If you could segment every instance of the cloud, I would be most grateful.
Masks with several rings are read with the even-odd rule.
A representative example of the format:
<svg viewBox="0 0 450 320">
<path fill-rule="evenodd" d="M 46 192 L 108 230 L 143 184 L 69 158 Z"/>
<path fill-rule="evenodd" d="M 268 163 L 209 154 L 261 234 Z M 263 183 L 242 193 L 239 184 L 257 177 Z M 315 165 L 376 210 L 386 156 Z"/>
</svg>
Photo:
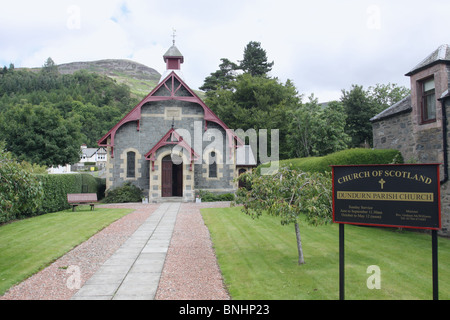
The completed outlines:
<svg viewBox="0 0 450 320">
<path fill-rule="evenodd" d="M 131 59 L 157 69 L 161 74 L 165 68 L 162 56 L 172 43 L 172 29 L 176 28 L 176 44 L 185 57 L 183 72 L 189 85 L 194 89 L 202 85 L 204 78 L 217 69 L 221 58 L 227 58 L 235 62 L 242 59 L 244 47 L 249 41 L 259 41 L 267 53 L 269 60 L 276 62 L 271 74 L 283 81 L 291 79 L 298 88 L 299 92 L 308 95 L 313 92 L 322 100 L 339 99 L 341 89 L 349 89 L 353 83 L 366 86 L 390 82 L 408 86 L 408 79 L 403 75 L 441 44 L 449 42 L 445 33 L 450 27 L 446 14 L 450 8 L 449 1 L 431 0 L 424 6 L 423 1 L 351 0 L 334 1 L 330 0 L 307 1 L 232 0 L 226 1 L 194 0 L 190 1 L 174 0 L 169 3 L 160 1 L 120 0 L 99 1 L 85 0 L 51 0 L 33 1 L 16 0 L 2 5 L 3 16 L 0 22 L 0 64 L 7 65 L 12 62 L 17 66 L 41 66 L 48 57 L 52 57 L 56 63 L 113 58 L 124 58 Z"/>
</svg>

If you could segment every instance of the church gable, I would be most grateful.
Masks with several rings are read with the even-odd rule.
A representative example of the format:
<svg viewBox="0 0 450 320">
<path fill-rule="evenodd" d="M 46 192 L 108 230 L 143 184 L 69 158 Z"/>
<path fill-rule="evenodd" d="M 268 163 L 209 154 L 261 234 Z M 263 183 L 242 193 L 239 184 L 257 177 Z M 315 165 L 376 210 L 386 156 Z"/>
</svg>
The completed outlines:
<svg viewBox="0 0 450 320">
<path fill-rule="evenodd" d="M 193 97 L 193 96 L 185 86 L 175 77 L 175 73 L 171 76 L 167 77 L 165 81 L 164 81 L 159 85 L 159 89 L 158 89 L 154 92 L 153 96 L 172 97 Z"/>
<path fill-rule="evenodd" d="M 234 192 L 238 184 L 233 180 L 237 177 L 235 148 L 243 143 L 208 107 L 184 81 L 179 68 L 184 59 L 174 45 L 163 57 L 167 63 L 167 70 L 158 85 L 106 134 L 98 142 L 99 146 L 106 147 L 110 154 L 107 165 L 107 189 L 118 187 L 126 182 L 130 182 L 142 189 L 152 203 L 166 197 L 182 197 L 185 202 L 194 200 L 196 191 L 201 190 L 224 193 Z"/>
<path fill-rule="evenodd" d="M 199 155 L 191 148 L 190 144 L 186 142 L 180 134 L 179 135 L 173 127 L 164 136 L 145 156 L 146 160 L 156 161 L 156 152 L 161 148 L 168 145 L 173 146 L 177 145 L 185 149 L 189 155 L 188 161 L 194 161 L 198 159 Z"/>
<path fill-rule="evenodd" d="M 113 151 L 115 144 L 115 136 L 119 128 L 128 122 L 137 121 L 137 130 L 140 131 L 141 110 L 144 105 L 150 102 L 165 101 L 170 100 L 190 102 L 198 104 L 203 108 L 205 121 L 211 121 L 220 125 L 228 134 L 230 139 L 237 138 L 221 120 L 206 105 L 184 82 L 177 74 L 174 70 L 164 79 L 137 105 L 103 137 L 98 142 L 98 146 L 111 147 L 111 157 L 115 157 Z"/>
</svg>

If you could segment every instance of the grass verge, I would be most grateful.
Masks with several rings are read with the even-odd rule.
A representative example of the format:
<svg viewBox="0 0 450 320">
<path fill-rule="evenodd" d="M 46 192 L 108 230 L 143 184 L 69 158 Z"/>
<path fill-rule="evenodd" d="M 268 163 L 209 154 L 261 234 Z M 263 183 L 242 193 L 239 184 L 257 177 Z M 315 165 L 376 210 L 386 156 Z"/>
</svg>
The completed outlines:
<svg viewBox="0 0 450 320">
<path fill-rule="evenodd" d="M 75 212 L 68 210 L 43 215 L 17 221 L 0 226 L 0 295 L 4 294 L 11 286 L 24 280 L 35 273 L 44 268 L 79 244 L 87 240 L 93 235 L 118 219 L 131 212 L 131 209 L 111 209 L 97 208 L 91 212 L 89 206 L 79 206 Z"/>
<path fill-rule="evenodd" d="M 297 249 L 293 225 L 282 226 L 276 217 L 265 216 L 255 220 L 241 212 L 239 207 L 227 208 L 201 209 L 202 215 L 210 231 L 219 264 L 232 299 L 279 300 L 332 300 L 339 299 L 339 257 L 338 228 L 336 224 L 314 227 L 301 223 L 300 228 L 306 264 L 299 266 L 297 262 Z M 398 300 L 415 299 L 426 300 L 432 297 L 431 235 L 427 234 L 388 228 L 377 228 L 346 225 L 345 230 L 345 292 L 347 300 Z M 439 237 L 439 299 L 444 300 L 450 299 L 450 239 Z M 381 289 L 368 289 L 367 282 L 372 273 L 367 273 L 368 267 L 376 264 L 380 269 Z"/>
</svg>

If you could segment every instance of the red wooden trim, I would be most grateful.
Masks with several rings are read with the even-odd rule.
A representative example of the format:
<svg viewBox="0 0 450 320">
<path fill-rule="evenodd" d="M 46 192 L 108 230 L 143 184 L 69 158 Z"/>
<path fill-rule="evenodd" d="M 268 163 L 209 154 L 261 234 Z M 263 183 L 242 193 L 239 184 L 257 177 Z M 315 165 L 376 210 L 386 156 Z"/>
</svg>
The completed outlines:
<svg viewBox="0 0 450 320">
<path fill-rule="evenodd" d="M 156 151 L 163 147 L 167 145 L 178 145 L 182 147 L 188 151 L 190 155 L 189 160 L 190 161 L 196 160 L 200 157 L 183 138 L 176 132 L 174 128 L 171 128 L 163 137 L 145 156 L 146 160 L 156 161 Z M 178 141 L 172 141 L 174 136 Z M 171 141 L 168 141 L 169 137 Z M 153 169 L 154 171 L 154 166 Z"/>
<path fill-rule="evenodd" d="M 99 140 L 97 142 L 99 146 L 107 146 L 107 138 L 111 138 L 110 146 L 114 146 L 114 138 L 117 131 L 121 126 L 128 122 L 141 120 L 141 108 L 146 102 L 157 101 L 176 100 L 197 103 L 204 109 L 204 118 L 205 120 L 214 122 L 218 124 L 226 131 L 230 138 L 235 138 L 239 144 L 243 144 L 241 140 L 230 130 L 223 121 L 218 118 L 216 114 L 200 99 L 194 91 L 190 89 L 180 77 L 173 71 L 160 83 L 139 103 L 120 121 L 105 135 Z M 164 85 L 171 92 L 171 96 L 157 96 L 153 95 Z M 182 86 L 184 86 L 187 91 L 191 94 L 191 97 L 183 96 L 175 96 L 175 94 Z M 176 78 L 181 83 L 175 91 L 173 83 Z M 167 87 L 166 83 L 168 80 L 172 81 L 172 91 Z M 137 130 L 140 129 L 138 124 Z"/>
</svg>

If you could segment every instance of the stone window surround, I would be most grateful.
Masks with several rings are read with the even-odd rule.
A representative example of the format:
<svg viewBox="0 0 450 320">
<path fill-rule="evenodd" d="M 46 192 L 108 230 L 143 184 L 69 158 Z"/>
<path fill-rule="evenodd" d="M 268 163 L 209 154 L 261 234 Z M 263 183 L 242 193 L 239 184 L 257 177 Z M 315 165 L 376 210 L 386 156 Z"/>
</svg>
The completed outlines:
<svg viewBox="0 0 450 320">
<path fill-rule="evenodd" d="M 142 173 L 141 170 L 141 161 L 142 156 L 136 148 L 128 148 L 124 150 L 123 151 L 120 156 L 121 161 L 120 164 L 120 168 L 122 169 L 119 177 L 125 181 L 131 181 L 136 180 L 140 178 Z M 135 176 L 133 177 L 127 177 L 127 167 L 128 169 L 127 160 L 127 153 L 129 152 L 134 152 L 135 154 Z"/>
<path fill-rule="evenodd" d="M 442 110 L 440 101 L 436 101 L 436 118 L 434 121 L 422 122 L 422 110 L 421 105 L 422 93 L 422 82 L 428 78 L 434 77 L 435 83 L 435 95 L 437 99 L 441 93 L 443 84 L 448 88 L 445 65 L 440 64 L 427 69 L 423 70 L 415 74 L 410 77 L 411 85 L 411 94 L 412 114 L 413 126 L 415 131 L 427 130 L 443 126 L 442 125 Z"/>
<path fill-rule="evenodd" d="M 424 124 L 437 121 L 436 120 L 436 111 L 437 103 L 436 90 L 434 87 L 433 91 L 434 91 L 432 95 L 434 95 L 435 101 L 435 114 L 434 118 L 426 119 L 424 102 L 425 102 L 425 97 L 432 94 L 426 93 L 425 92 L 425 88 L 424 90 L 425 83 L 430 81 L 432 79 L 435 87 L 435 82 L 434 75 L 432 75 L 428 77 L 417 81 L 418 98 L 420 99 L 418 102 L 418 107 L 420 107 L 420 111 L 421 115 L 420 124 Z"/>
<path fill-rule="evenodd" d="M 204 150 L 203 155 L 204 162 L 202 165 L 202 171 L 207 171 L 202 173 L 203 178 L 207 179 L 208 180 L 219 180 L 223 178 L 223 169 L 224 167 L 223 156 L 221 152 L 214 148 L 209 148 Z M 217 166 L 216 170 L 217 172 L 217 176 L 215 177 L 210 177 L 209 174 L 209 164 L 210 156 L 211 152 L 215 152 L 216 156 L 215 157 L 215 161 Z"/>
</svg>

